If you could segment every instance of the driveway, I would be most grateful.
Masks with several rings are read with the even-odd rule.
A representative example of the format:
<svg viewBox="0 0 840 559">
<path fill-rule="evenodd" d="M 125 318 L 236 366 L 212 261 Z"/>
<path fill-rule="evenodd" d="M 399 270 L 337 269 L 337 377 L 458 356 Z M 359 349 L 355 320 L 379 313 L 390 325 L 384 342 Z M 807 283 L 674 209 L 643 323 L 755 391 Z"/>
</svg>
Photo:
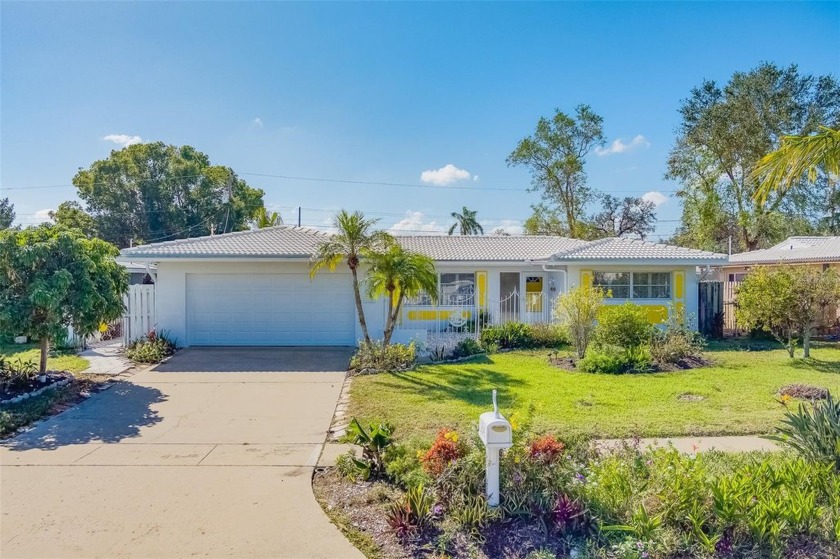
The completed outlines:
<svg viewBox="0 0 840 559">
<path fill-rule="evenodd" d="M 4 444 L 0 451 L 0 557 L 142 557 L 146 558 L 219 557 L 357 558 L 363 557 L 326 518 L 312 495 L 310 481 L 334 411 L 351 351 L 346 348 L 209 348 L 183 350 L 162 366 L 138 374 Z"/>
</svg>

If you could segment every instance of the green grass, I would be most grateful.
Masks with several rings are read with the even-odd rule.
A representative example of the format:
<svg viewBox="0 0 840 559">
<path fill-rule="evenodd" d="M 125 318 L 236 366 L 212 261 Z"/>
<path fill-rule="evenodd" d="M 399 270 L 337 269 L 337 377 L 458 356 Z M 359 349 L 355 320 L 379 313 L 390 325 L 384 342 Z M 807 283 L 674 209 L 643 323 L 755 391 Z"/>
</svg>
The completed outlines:
<svg viewBox="0 0 840 559">
<path fill-rule="evenodd" d="M 72 373 L 78 373 L 84 370 L 89 366 L 89 362 L 83 358 L 73 354 L 63 354 L 49 357 L 48 356 L 47 366 L 48 370 L 65 371 Z M 25 361 L 30 360 L 37 365 L 40 359 L 40 349 L 34 344 L 12 344 L 6 345 L 0 344 L 0 355 L 13 360 L 19 358 Z"/>
<path fill-rule="evenodd" d="M 355 377 L 351 389 L 350 414 L 364 421 L 387 421 L 394 425 L 399 438 L 431 438 L 441 427 L 452 427 L 464 432 L 474 429 L 479 413 L 492 409 L 491 389 L 498 388 L 500 408 L 515 421 L 526 418 L 529 406 L 535 406 L 533 425 L 537 431 L 550 430 L 559 434 L 603 437 L 712 435 L 770 433 L 785 411 L 775 398 L 776 391 L 785 384 L 801 383 L 825 387 L 840 395 L 840 344 L 824 344 L 812 349 L 812 360 L 789 359 L 783 350 L 750 351 L 737 344 L 714 344 L 706 354 L 715 363 L 708 367 L 676 372 L 628 375 L 599 375 L 566 371 L 549 364 L 545 352 L 517 352 L 489 355 L 464 363 L 420 366 L 415 371 Z M 685 401 L 678 397 L 684 394 L 703 396 L 701 401 Z M 761 348 L 763 344 L 750 344 L 754 348 Z"/>
</svg>

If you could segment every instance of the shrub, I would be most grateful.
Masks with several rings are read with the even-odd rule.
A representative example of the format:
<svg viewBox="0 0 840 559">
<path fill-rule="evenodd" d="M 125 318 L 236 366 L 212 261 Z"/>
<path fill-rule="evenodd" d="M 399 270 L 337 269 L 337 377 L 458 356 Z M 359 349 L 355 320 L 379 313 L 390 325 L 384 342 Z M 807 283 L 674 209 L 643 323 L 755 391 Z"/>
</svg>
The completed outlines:
<svg viewBox="0 0 840 559">
<path fill-rule="evenodd" d="M 605 306 L 599 314 L 598 322 L 595 332 L 595 338 L 600 345 L 611 345 L 621 348 L 625 353 L 632 354 L 636 352 L 650 341 L 652 334 L 653 327 L 648 321 L 644 311 L 641 307 L 630 302 L 626 302 L 622 305 L 610 306 Z"/>
<path fill-rule="evenodd" d="M 837 471 L 840 472 L 840 401 L 835 401 L 831 394 L 827 393 L 824 400 L 816 401 L 811 405 L 800 404 L 795 412 L 787 411 L 781 427 L 777 427 L 777 433 L 769 438 L 792 448 L 805 458 L 812 461 L 832 463 Z"/>
<path fill-rule="evenodd" d="M 485 350 L 477 340 L 471 337 L 466 337 L 458 342 L 452 351 L 451 358 L 456 359 L 464 358 L 483 353 Z"/>
<path fill-rule="evenodd" d="M 623 352 L 612 346 L 607 346 L 594 350 L 590 350 L 585 357 L 577 362 L 577 368 L 583 372 L 605 374 L 617 374 L 637 372 L 648 372 L 652 370 L 653 364 L 646 348 L 640 348 L 635 352 L 630 354 Z"/>
<path fill-rule="evenodd" d="M 545 462 L 552 462 L 562 454 L 565 448 L 563 443 L 559 441 L 551 434 L 547 434 L 535 439 L 530 443 L 529 452 L 531 458 Z"/>
<path fill-rule="evenodd" d="M 434 476 L 440 476 L 449 465 L 460 458 L 465 455 L 465 449 L 463 443 L 459 443 L 459 437 L 457 432 L 446 429 L 442 429 L 438 434 L 433 444 L 421 459 L 421 462 L 425 471 Z"/>
<path fill-rule="evenodd" d="M 433 500 L 431 493 L 425 489 L 422 484 L 409 489 L 400 499 L 391 503 L 387 515 L 387 523 L 397 536 L 404 539 L 423 528 L 430 519 Z"/>
<path fill-rule="evenodd" d="M 504 324 L 489 326 L 482 331 L 480 335 L 481 344 L 485 347 L 493 346 L 502 349 L 525 349 L 534 347 L 535 343 L 531 326 L 527 324 L 516 322 L 509 322 Z"/>
<path fill-rule="evenodd" d="M 415 449 L 402 444 L 393 444 L 386 449 L 383 457 L 385 464 L 385 472 L 388 478 L 394 482 L 406 488 L 421 484 L 427 485 L 431 481 L 429 477 L 423 469 L 420 460 L 421 454 Z"/>
<path fill-rule="evenodd" d="M 166 332 L 156 333 L 153 329 L 146 337 L 135 341 L 126 349 L 126 356 L 131 360 L 138 363 L 159 363 L 168 357 L 174 354 L 177 348 L 175 343 Z"/>
<path fill-rule="evenodd" d="M 390 344 L 386 345 L 380 341 L 363 342 L 350 360 L 350 369 L 356 371 L 368 370 L 379 371 L 399 371 L 409 369 L 414 365 L 416 358 L 416 347 L 413 341 L 409 345 L 401 344 Z"/>
<path fill-rule="evenodd" d="M 563 327 L 558 324 L 542 323 L 535 323 L 530 326 L 534 347 L 555 349 L 569 344 L 568 334 Z"/>
<path fill-rule="evenodd" d="M 0 355 L 0 381 L 6 386 L 3 388 L 7 389 L 22 385 L 24 386 L 38 374 L 38 367 L 33 360 L 24 360 L 18 357 L 13 360 Z"/>
<path fill-rule="evenodd" d="M 364 479 L 384 473 L 384 464 L 383 453 L 393 442 L 393 428 L 387 424 L 371 425 L 366 429 L 353 417 L 348 428 L 348 434 L 353 444 L 360 446 L 362 450 L 362 455 L 360 459 L 353 458 L 354 463 L 360 472 L 360 476 Z"/>
<path fill-rule="evenodd" d="M 663 329 L 654 329 L 650 345 L 650 351 L 652 359 L 659 363 L 677 364 L 687 359 L 697 359 L 701 357 L 706 342 L 700 333 L 694 331 L 685 324 L 684 314 L 671 310 L 668 321 Z"/>
<path fill-rule="evenodd" d="M 567 331 L 570 343 L 575 347 L 578 358 L 584 358 L 595 330 L 596 321 L 604 299 L 607 294 L 603 289 L 584 285 L 571 290 L 557 298 L 554 309 L 554 314 Z"/>
</svg>

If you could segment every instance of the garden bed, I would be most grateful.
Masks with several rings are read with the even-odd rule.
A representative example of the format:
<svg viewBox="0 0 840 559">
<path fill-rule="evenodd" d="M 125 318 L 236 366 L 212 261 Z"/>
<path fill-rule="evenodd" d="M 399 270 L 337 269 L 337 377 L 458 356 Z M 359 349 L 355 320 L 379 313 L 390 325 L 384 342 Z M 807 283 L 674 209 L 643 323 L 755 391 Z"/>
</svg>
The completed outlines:
<svg viewBox="0 0 840 559">
<path fill-rule="evenodd" d="M 71 374 L 61 371 L 47 371 L 42 381 L 37 377 L 33 377 L 26 379 L 21 379 L 14 383 L 0 383 L 0 405 L 6 405 L 16 403 L 24 399 L 36 396 L 46 390 L 56 388 L 71 381 Z"/>
<path fill-rule="evenodd" d="M 666 363 L 654 362 L 645 371 L 634 371 L 631 373 L 648 373 L 669 372 L 682 371 L 712 366 L 713 360 L 700 356 L 697 357 L 691 356 L 679 360 L 673 363 Z M 577 360 L 572 356 L 553 353 L 549 355 L 548 362 L 558 368 L 568 371 L 578 371 Z"/>
</svg>

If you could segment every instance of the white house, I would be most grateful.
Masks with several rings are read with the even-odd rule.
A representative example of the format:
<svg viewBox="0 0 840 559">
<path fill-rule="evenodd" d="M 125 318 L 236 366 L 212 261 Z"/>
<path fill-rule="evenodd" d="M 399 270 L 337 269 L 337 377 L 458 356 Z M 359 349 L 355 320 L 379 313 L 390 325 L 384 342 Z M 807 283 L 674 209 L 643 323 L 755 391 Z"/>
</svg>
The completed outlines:
<svg viewBox="0 0 840 559">
<path fill-rule="evenodd" d="M 121 261 L 147 262 L 156 266 L 157 329 L 169 331 L 184 346 L 219 345 L 355 345 L 360 336 L 349 272 L 344 266 L 331 273 L 326 269 L 310 280 L 310 257 L 329 234 L 308 228 L 282 226 L 152 244 L 122 250 Z M 440 297 L 436 303 L 422 296 L 405 304 L 395 339 L 421 338 L 428 332 L 468 327 L 469 323 L 509 321 L 537 322 L 550 321 L 553 299 L 584 281 L 611 289 L 610 305 L 629 300 L 644 307 L 652 323 L 665 321 L 671 308 L 697 313 L 697 267 L 718 266 L 727 261 L 726 255 L 650 242 L 618 238 L 588 241 L 546 236 L 405 236 L 396 238 L 403 247 L 433 257 L 440 276 Z M 364 299 L 365 313 L 372 336 L 381 335 L 385 314 L 385 301 Z"/>
</svg>

